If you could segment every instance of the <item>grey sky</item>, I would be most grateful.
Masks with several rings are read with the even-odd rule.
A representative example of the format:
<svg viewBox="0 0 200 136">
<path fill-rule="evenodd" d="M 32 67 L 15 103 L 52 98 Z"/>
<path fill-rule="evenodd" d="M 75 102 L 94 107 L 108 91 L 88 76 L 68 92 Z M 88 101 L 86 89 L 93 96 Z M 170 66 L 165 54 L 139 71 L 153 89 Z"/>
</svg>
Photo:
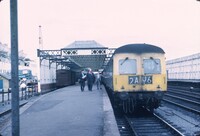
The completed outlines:
<svg viewBox="0 0 200 136">
<path fill-rule="evenodd" d="M 38 38 L 39 36 L 39 30 L 38 26 L 42 25 L 43 47 L 45 49 L 58 49 L 62 48 L 76 40 L 95 40 L 99 43 L 107 47 L 118 47 L 125 44 L 132 43 L 147 43 L 159 46 L 165 50 L 166 54 L 167 60 L 200 52 L 200 3 L 195 0 L 122 0 L 60 0 L 56 1 L 42 0 L 18 0 L 19 44 L 19 49 L 22 49 L 32 58 L 36 56 L 36 50 L 39 46 Z M 0 42 L 10 44 L 9 0 L 5 0 L 0 3 Z"/>
</svg>

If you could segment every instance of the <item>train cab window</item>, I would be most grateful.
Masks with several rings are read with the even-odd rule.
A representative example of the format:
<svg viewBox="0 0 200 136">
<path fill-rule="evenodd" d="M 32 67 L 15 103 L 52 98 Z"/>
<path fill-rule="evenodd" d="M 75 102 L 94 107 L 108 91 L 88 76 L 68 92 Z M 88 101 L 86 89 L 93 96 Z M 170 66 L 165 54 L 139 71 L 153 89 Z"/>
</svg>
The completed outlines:
<svg viewBox="0 0 200 136">
<path fill-rule="evenodd" d="M 160 74 L 161 72 L 161 66 L 160 59 L 155 59 L 152 58 L 148 59 L 144 59 L 143 62 L 144 66 L 143 64 L 144 68 L 144 74 Z"/>
<path fill-rule="evenodd" d="M 119 62 L 119 74 L 136 74 L 137 73 L 136 60 L 135 59 L 131 59 L 125 58 L 127 59 L 120 59 Z"/>
</svg>

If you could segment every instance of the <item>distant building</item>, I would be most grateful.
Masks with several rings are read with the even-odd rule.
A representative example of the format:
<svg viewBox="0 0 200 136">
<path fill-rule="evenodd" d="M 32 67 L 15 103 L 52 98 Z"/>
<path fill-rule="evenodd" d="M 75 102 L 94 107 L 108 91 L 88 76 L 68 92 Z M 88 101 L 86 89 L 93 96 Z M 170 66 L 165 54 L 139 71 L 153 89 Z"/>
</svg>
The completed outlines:
<svg viewBox="0 0 200 136">
<path fill-rule="evenodd" d="M 7 91 L 10 86 L 11 74 L 11 62 L 10 58 L 11 54 L 10 49 L 7 44 L 2 44 L 0 41 L 0 89 L 2 89 L 2 88 Z M 19 66 L 19 70 L 22 69 L 20 70 L 25 69 L 27 69 L 31 70 L 33 75 L 36 76 L 37 74 L 36 69 L 37 65 L 35 61 L 31 60 L 30 59 L 26 57 L 26 55 L 23 51 L 22 49 L 20 52 L 19 50 L 19 63 L 18 61 Z"/>
<path fill-rule="evenodd" d="M 168 78 L 170 80 L 196 80 L 200 81 L 200 53 L 199 53 L 191 55 L 167 61 L 166 64 L 167 64 Z"/>
</svg>

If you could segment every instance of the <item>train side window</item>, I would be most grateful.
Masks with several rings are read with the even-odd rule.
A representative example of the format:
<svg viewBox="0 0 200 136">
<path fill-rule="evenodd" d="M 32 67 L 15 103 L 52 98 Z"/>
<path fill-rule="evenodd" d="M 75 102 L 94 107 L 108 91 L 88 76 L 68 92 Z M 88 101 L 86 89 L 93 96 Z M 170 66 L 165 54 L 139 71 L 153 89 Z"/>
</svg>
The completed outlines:
<svg viewBox="0 0 200 136">
<path fill-rule="evenodd" d="M 161 66 L 160 59 L 145 59 L 143 60 L 144 68 L 144 74 L 160 74 L 161 72 Z"/>
<path fill-rule="evenodd" d="M 129 59 L 125 58 L 127 59 L 120 59 L 119 62 L 119 74 L 136 74 L 137 73 L 136 60 L 134 59 Z"/>
</svg>

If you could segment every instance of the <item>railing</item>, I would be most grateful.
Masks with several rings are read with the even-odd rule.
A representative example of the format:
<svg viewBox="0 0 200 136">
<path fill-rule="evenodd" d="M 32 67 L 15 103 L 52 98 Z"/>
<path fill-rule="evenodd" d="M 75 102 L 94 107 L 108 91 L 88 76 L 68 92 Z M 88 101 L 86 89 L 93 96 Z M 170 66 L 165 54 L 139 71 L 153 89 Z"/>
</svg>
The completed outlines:
<svg viewBox="0 0 200 136">
<path fill-rule="evenodd" d="M 36 85 L 31 85 L 29 86 L 25 87 L 27 88 L 20 88 L 19 91 L 19 96 L 20 100 L 26 100 L 33 96 L 38 95 L 38 86 Z M 11 99 L 11 95 L 12 91 L 11 88 L 7 88 L 9 89 L 6 91 L 4 89 L 0 89 L 0 103 L 4 104 L 6 102 L 10 102 L 12 98 Z"/>
</svg>

